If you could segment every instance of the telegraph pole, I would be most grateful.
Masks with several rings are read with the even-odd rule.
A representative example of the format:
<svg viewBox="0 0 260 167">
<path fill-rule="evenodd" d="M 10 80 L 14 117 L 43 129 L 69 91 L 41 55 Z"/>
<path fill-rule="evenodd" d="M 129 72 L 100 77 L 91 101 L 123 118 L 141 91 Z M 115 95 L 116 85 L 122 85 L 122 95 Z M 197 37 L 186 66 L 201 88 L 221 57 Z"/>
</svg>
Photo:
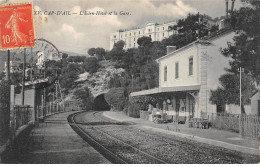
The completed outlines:
<svg viewBox="0 0 260 167">
<path fill-rule="evenodd" d="M 131 77 L 132 75 L 132 93 L 133 91 L 133 77 L 134 75 L 132 73 Z"/>
<path fill-rule="evenodd" d="M 240 73 L 240 112 L 242 115 L 242 72 L 244 72 L 244 69 L 240 67 L 238 70 Z"/>
<path fill-rule="evenodd" d="M 32 46 L 31 49 L 31 68 L 30 72 L 31 70 L 30 80 L 33 81 L 33 73 L 32 75 L 33 71 L 33 59 Z"/>
<path fill-rule="evenodd" d="M 46 89 L 44 86 L 44 90 L 43 101 L 43 109 L 44 115 L 45 117 L 47 113 L 46 112 Z M 46 76 L 46 63 L 44 59 L 44 80 Z"/>
<path fill-rule="evenodd" d="M 9 83 L 10 79 L 10 51 L 8 48 L 7 53 L 7 63 L 6 61 L 7 65 L 6 68 L 7 66 L 6 73 L 6 79 Z"/>
<path fill-rule="evenodd" d="M 26 62 L 26 48 L 24 48 L 24 52 L 23 67 L 23 71 L 22 86 L 22 105 L 24 105 L 24 99 L 25 85 L 25 76 Z"/>
</svg>

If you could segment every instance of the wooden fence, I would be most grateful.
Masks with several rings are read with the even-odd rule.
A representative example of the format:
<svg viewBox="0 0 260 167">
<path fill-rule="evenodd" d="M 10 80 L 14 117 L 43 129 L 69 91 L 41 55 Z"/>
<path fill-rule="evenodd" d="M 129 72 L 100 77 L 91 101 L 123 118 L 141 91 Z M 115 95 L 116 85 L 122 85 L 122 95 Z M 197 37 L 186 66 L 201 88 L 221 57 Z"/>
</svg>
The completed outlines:
<svg viewBox="0 0 260 167">
<path fill-rule="evenodd" d="M 211 122 L 211 126 L 214 128 L 226 130 L 230 131 L 239 132 L 239 121 L 240 117 L 239 115 L 229 114 L 212 114 L 210 122 Z"/>
<path fill-rule="evenodd" d="M 214 128 L 226 130 L 235 132 L 240 133 L 240 134 L 242 137 L 246 137 L 254 139 L 260 139 L 260 120 L 258 116 L 253 115 L 249 115 L 229 114 L 212 114 L 211 119 L 210 117 L 211 126 Z"/>
<path fill-rule="evenodd" d="M 241 115 L 240 118 L 239 127 L 241 136 L 243 137 L 247 137 L 255 139 L 260 139 L 260 120 L 258 116 L 248 115 Z"/>
</svg>

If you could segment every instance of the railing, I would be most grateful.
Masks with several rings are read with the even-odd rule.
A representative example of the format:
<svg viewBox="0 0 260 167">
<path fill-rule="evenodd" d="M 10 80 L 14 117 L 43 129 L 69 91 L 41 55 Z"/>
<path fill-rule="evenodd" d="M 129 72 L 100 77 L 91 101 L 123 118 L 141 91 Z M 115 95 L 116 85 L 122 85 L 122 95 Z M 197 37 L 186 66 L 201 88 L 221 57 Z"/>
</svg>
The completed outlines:
<svg viewBox="0 0 260 167">
<path fill-rule="evenodd" d="M 37 118 L 42 119 L 47 116 L 57 113 L 63 112 L 63 104 L 57 103 L 46 103 L 45 110 L 44 107 L 42 105 L 38 106 L 37 106 L 36 110 L 36 114 Z"/>
<path fill-rule="evenodd" d="M 17 129 L 22 126 L 28 124 L 31 120 L 32 122 L 33 117 L 32 116 L 33 112 L 33 108 L 29 106 L 15 106 L 14 109 L 15 119 L 14 117 L 15 121 L 15 128 Z"/>
</svg>

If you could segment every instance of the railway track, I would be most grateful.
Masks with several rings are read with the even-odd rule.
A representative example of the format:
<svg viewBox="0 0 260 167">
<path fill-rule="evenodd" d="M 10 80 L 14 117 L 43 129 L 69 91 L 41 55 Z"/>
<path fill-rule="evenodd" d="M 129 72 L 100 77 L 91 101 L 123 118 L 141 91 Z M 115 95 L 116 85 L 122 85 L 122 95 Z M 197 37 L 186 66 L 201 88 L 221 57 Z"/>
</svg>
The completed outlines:
<svg viewBox="0 0 260 167">
<path fill-rule="evenodd" d="M 143 163 L 150 164 L 167 164 L 167 162 L 139 149 L 138 146 L 133 145 L 129 144 L 122 140 L 106 132 L 97 126 L 97 120 L 101 125 L 110 124 L 121 124 L 116 122 L 106 119 L 100 116 L 96 116 L 101 112 L 91 112 L 92 120 L 89 122 L 78 122 L 74 119 L 83 112 L 79 112 L 81 113 L 76 113 L 69 116 L 68 120 L 71 126 L 80 136 L 105 157 L 113 163 L 122 164 L 139 164 Z"/>
</svg>

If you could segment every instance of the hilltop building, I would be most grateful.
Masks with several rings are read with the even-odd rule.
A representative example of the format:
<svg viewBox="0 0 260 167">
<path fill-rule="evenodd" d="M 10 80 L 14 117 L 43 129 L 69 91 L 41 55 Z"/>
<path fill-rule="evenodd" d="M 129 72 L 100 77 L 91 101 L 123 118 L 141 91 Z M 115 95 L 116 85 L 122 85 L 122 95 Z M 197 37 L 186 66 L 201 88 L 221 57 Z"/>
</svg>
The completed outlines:
<svg viewBox="0 0 260 167">
<path fill-rule="evenodd" d="M 139 38 L 144 36 L 151 37 L 152 41 L 160 41 L 166 38 L 167 38 L 175 33 L 178 33 L 175 31 L 170 29 L 170 27 L 176 25 L 176 22 L 169 22 L 164 24 L 150 23 L 146 24 L 145 27 L 141 28 L 137 28 L 128 30 L 120 30 L 117 32 L 112 33 L 110 36 L 110 50 L 113 48 L 114 44 L 121 40 L 125 42 L 125 46 L 124 48 L 126 49 L 138 47 L 137 40 Z"/>
<path fill-rule="evenodd" d="M 172 35 L 177 33 L 178 32 L 170 28 L 171 27 L 178 24 L 175 22 L 169 22 L 167 23 L 162 24 L 154 23 L 149 23 L 144 26 L 146 27 L 141 28 L 137 28 L 126 30 L 120 30 L 116 32 L 111 33 L 110 38 L 110 50 L 113 48 L 114 44 L 121 40 L 125 42 L 124 50 L 125 49 L 126 49 L 138 47 L 137 40 L 139 38 L 144 36 L 151 37 L 152 41 L 161 41 L 166 38 L 167 38 Z M 203 24 L 210 30 L 213 26 L 217 26 L 219 29 L 223 29 L 225 27 L 224 22 L 224 17 L 217 18 L 213 19 L 213 18 L 205 14 L 204 15 L 200 15 L 200 19 L 199 22 Z"/>
</svg>

